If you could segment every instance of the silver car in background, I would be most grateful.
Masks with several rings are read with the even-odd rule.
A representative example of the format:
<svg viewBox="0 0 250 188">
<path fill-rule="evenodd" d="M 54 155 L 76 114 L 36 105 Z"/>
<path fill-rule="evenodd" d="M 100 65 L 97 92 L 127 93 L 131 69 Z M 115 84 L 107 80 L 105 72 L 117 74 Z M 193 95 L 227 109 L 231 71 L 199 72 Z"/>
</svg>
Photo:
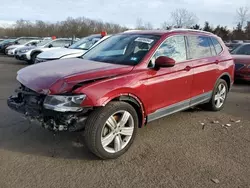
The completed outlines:
<svg viewBox="0 0 250 188">
<path fill-rule="evenodd" d="M 37 56 L 39 54 L 45 51 L 49 51 L 55 49 L 62 48 L 66 46 L 68 46 L 72 43 L 72 39 L 67 39 L 69 38 L 63 39 L 65 38 L 58 38 L 60 39 L 49 40 L 45 40 L 40 43 L 38 43 L 36 47 L 26 47 L 20 48 L 17 52 L 16 50 L 15 58 L 21 60 L 27 61 L 29 64 L 33 64 L 34 63 Z"/>
<path fill-rule="evenodd" d="M 94 34 L 83 38 L 72 45 L 68 48 L 64 48 L 49 50 L 51 51 L 46 51 L 38 55 L 35 61 L 35 63 L 37 63 L 54 60 L 70 58 L 74 58 L 82 56 L 85 53 L 90 49 L 95 46 L 97 45 L 104 40 L 105 40 L 111 36 L 105 35 L 107 36 L 103 36 L 100 34 Z"/>
<path fill-rule="evenodd" d="M 6 48 L 6 55 L 10 56 L 14 56 L 16 51 L 23 47 L 27 47 L 34 46 L 34 47 L 40 42 L 42 41 L 39 40 L 33 40 L 29 41 L 23 44 L 19 44 L 11 45 L 10 46 Z"/>
</svg>

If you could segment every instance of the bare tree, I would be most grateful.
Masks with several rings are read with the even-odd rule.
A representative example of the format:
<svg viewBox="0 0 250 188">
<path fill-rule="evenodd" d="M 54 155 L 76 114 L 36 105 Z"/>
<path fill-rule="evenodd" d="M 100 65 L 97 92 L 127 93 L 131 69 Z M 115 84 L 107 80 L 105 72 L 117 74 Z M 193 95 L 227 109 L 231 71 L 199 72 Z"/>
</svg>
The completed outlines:
<svg viewBox="0 0 250 188">
<path fill-rule="evenodd" d="M 31 22 L 27 20 L 19 20 L 11 27 L 0 27 L 0 36 L 16 36 L 14 37 L 23 36 L 52 36 L 54 35 L 58 37 L 70 37 L 74 36 L 81 37 L 89 35 L 94 33 L 98 33 L 104 30 L 109 34 L 121 32 L 128 29 L 127 28 L 117 24 L 110 23 L 104 22 L 100 20 L 94 20 L 83 17 L 77 18 L 68 18 L 64 21 L 59 21 L 55 23 L 50 23 L 39 20 L 35 21 L 36 22 Z"/>
<path fill-rule="evenodd" d="M 153 25 L 149 22 L 145 22 L 140 18 L 139 17 L 136 21 L 136 25 L 135 29 L 144 30 L 152 30 L 153 29 Z"/>
<path fill-rule="evenodd" d="M 144 29 L 144 25 L 142 19 L 140 18 L 139 17 L 136 21 L 136 29 Z"/>
<path fill-rule="evenodd" d="M 240 7 L 240 8 L 236 10 L 237 14 L 237 21 L 240 25 L 240 29 L 242 29 L 245 24 L 247 20 L 249 15 L 249 11 L 248 7 Z"/>
<path fill-rule="evenodd" d="M 198 19 L 194 13 L 187 11 L 189 10 L 183 9 L 176 9 L 175 11 L 171 12 L 171 19 L 173 23 L 173 26 L 177 28 L 188 28 L 196 24 L 197 24 Z"/>
<path fill-rule="evenodd" d="M 144 23 L 144 28 L 148 30 L 152 30 L 153 29 L 153 25 L 149 22 L 145 22 L 147 23 Z"/>
<path fill-rule="evenodd" d="M 167 30 L 171 29 L 173 26 L 171 23 L 165 21 L 165 22 L 162 23 L 161 26 L 162 29 Z"/>
</svg>

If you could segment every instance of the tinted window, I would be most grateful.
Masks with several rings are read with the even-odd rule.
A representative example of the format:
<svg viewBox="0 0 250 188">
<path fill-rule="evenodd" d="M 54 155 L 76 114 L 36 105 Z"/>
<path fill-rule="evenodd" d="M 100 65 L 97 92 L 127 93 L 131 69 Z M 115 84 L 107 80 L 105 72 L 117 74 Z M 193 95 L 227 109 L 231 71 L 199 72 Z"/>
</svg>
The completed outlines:
<svg viewBox="0 0 250 188">
<path fill-rule="evenodd" d="M 248 55 L 250 55 L 250 44 L 244 44 L 246 45 L 242 45 L 233 50 L 232 53 L 233 54 Z"/>
<path fill-rule="evenodd" d="M 207 57 L 212 56 L 212 55 L 210 47 L 209 37 L 201 36 L 188 36 L 188 40 L 190 56 L 191 59 L 203 58 Z"/>
<path fill-rule="evenodd" d="M 179 62 L 183 61 L 187 59 L 186 53 L 186 49 L 184 36 L 174 36 L 166 39 L 166 41 L 162 44 L 161 45 L 157 50 L 152 60 L 152 63 L 154 63 L 155 59 L 161 56 L 165 56 L 169 57 L 173 59 L 177 62 Z"/>
<path fill-rule="evenodd" d="M 217 39 L 212 37 L 213 38 L 211 38 L 215 49 L 217 54 L 221 53 L 223 49 L 221 45 L 220 44 Z"/>
</svg>

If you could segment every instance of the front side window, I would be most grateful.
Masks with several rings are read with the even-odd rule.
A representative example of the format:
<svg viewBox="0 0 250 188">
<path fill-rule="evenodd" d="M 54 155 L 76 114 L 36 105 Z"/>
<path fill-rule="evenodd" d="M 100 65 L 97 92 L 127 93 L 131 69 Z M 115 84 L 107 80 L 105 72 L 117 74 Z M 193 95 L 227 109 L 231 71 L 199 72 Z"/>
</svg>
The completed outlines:
<svg viewBox="0 0 250 188">
<path fill-rule="evenodd" d="M 49 43 L 50 43 L 51 40 L 45 40 L 40 42 L 36 45 L 39 47 L 39 46 L 43 46 Z"/>
<path fill-rule="evenodd" d="M 145 56 L 156 42 L 160 39 L 160 36 L 154 35 L 132 34 L 118 34 L 120 35 L 115 35 L 105 40 L 90 50 L 85 54 L 81 57 L 84 59 L 95 61 L 110 63 L 118 64 L 131 65 L 135 65 L 139 63 Z"/>
<path fill-rule="evenodd" d="M 212 46 L 210 48 L 210 41 L 209 43 L 210 38 L 205 36 L 188 36 L 188 43 L 190 55 L 190 59 L 196 59 L 208 57 L 212 56 L 211 48 Z"/>
<path fill-rule="evenodd" d="M 166 39 L 157 50 L 151 61 L 151 63 L 155 64 L 154 63 L 154 62 L 157 58 L 161 56 L 165 56 L 169 57 L 173 59 L 177 62 L 181 62 L 186 60 L 187 58 L 186 49 L 185 40 L 184 36 L 173 36 Z"/>
<path fill-rule="evenodd" d="M 16 42 L 21 45 L 22 45 L 26 43 L 32 39 L 28 39 L 22 38 L 24 39 L 20 39 Z"/>
</svg>

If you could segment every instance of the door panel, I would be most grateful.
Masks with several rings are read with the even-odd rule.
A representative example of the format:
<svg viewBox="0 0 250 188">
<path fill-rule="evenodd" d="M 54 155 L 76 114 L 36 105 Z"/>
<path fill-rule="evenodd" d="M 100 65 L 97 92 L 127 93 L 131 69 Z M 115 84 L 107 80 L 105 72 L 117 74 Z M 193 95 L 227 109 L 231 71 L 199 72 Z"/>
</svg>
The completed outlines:
<svg viewBox="0 0 250 188">
<path fill-rule="evenodd" d="M 148 92 L 148 95 L 150 103 L 148 111 L 150 113 L 154 112 L 159 109 L 163 108 L 176 103 L 190 99 L 191 83 L 192 85 L 193 75 L 193 70 L 186 71 L 185 68 L 188 66 L 190 66 L 190 62 L 185 62 L 181 63 L 177 63 L 174 67 L 170 68 L 162 68 L 158 71 L 154 70 L 149 70 L 148 73 L 148 79 L 146 83 Z"/>
<path fill-rule="evenodd" d="M 155 55 L 151 58 L 151 67 L 147 73 L 148 77 L 145 83 L 147 88 L 148 94 L 148 101 L 150 101 L 150 104 L 148 108 L 148 112 L 152 113 L 173 104 L 190 99 L 192 79 L 193 79 L 193 72 L 191 62 L 186 60 L 187 59 L 186 46 L 186 42 L 184 36 L 179 35 L 175 35 L 170 37 L 166 39 L 156 51 Z M 174 59 L 176 62 L 175 67 L 161 68 L 157 71 L 154 67 L 154 63 L 156 59 L 161 56 L 166 56 Z"/>
<path fill-rule="evenodd" d="M 213 88 L 217 78 L 217 72 L 219 60 L 215 54 L 215 49 L 212 44 L 210 37 L 206 36 L 202 36 L 192 35 L 194 36 L 189 36 L 187 37 L 188 41 L 189 57 L 192 61 L 193 69 L 193 74 L 194 74 L 191 92 L 191 97 L 195 97 L 209 92 L 214 89 Z"/>
<path fill-rule="evenodd" d="M 216 61 L 217 59 L 213 57 L 209 58 L 208 58 L 196 60 L 193 61 L 193 71 L 194 77 L 192 85 L 191 97 L 195 97 L 196 96 L 210 91 L 214 89 L 213 88 L 217 78 L 217 66 L 218 66 Z"/>
</svg>

